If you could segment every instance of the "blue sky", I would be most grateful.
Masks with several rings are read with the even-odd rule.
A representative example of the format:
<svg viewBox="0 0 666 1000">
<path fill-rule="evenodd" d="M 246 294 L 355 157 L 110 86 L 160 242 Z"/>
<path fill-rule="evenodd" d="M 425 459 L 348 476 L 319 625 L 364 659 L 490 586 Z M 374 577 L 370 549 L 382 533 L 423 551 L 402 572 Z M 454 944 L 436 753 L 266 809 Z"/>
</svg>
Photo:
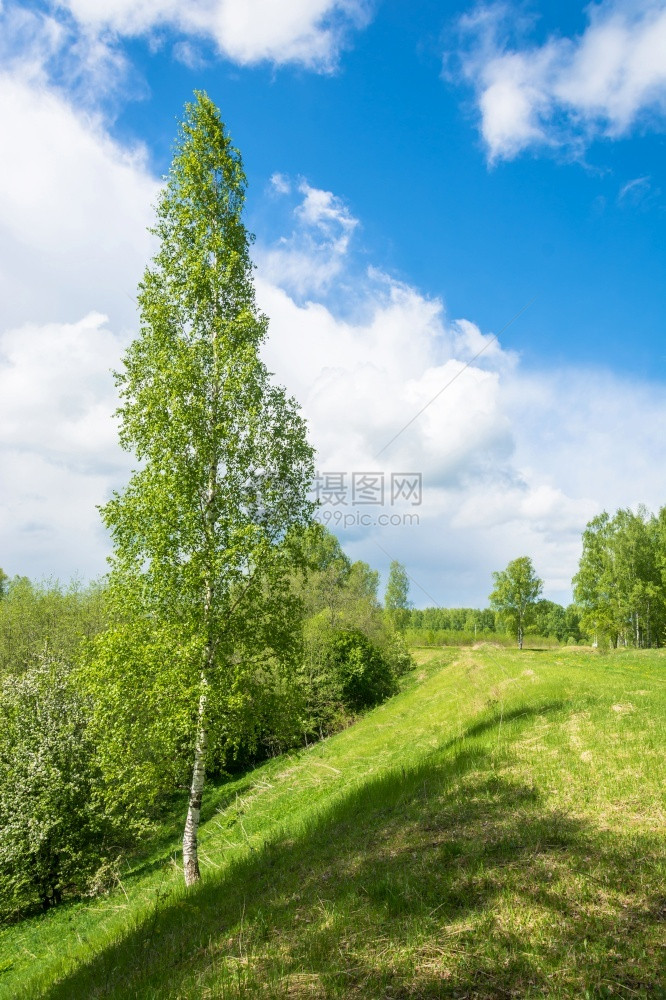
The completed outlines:
<svg viewBox="0 0 666 1000">
<path fill-rule="evenodd" d="M 435 3 L 409 5 L 396 1 L 377 4 L 369 26 L 354 35 L 334 74 L 314 74 L 290 67 L 261 66 L 243 71 L 203 49 L 209 66 L 193 71 L 174 60 L 167 48 L 156 58 L 145 41 L 131 49 L 151 97 L 125 105 L 117 123 L 118 134 L 148 140 L 155 170 L 167 170 L 174 118 L 195 87 L 204 87 L 217 102 L 244 156 L 250 181 L 249 216 L 256 231 L 264 231 L 261 195 L 271 174 L 303 175 L 319 187 L 336 192 L 362 222 L 360 241 L 369 258 L 431 294 L 443 297 L 452 315 L 473 315 L 483 329 L 496 330 L 536 295 L 530 314 L 506 333 L 503 341 L 537 365 L 545 361 L 599 363 L 651 377 L 666 376 L 664 333 L 664 222 L 666 218 L 666 149 L 663 131 L 645 135 L 640 128 L 618 141 L 596 140 L 580 155 L 544 156 L 532 151 L 489 168 L 477 128 L 477 115 L 468 86 L 442 78 L 445 52 L 454 53 L 459 39 L 457 22 L 470 6 Z M 550 32 L 579 32 L 588 24 L 582 4 L 532 6 L 534 29 L 525 33 L 528 41 L 543 42 Z M 626 184 L 645 178 L 632 197 L 620 197 Z"/>
<path fill-rule="evenodd" d="M 666 503 L 663 474 L 666 356 L 664 322 L 666 59 L 666 3 L 486 4 L 345 0 L 198 0 L 185 5 L 167 0 L 70 0 L 24 5 L 6 0 L 0 8 L 0 104 L 6 144 L 0 174 L 0 372 L 4 493 L 0 510 L 0 563 L 10 572 L 94 576 L 103 571 L 107 546 L 94 507 L 125 480 L 129 466 L 116 447 L 108 372 L 137 326 L 131 297 L 151 249 L 144 233 L 160 176 L 167 170 L 177 119 L 195 87 L 209 91 L 242 152 L 249 180 L 247 222 L 256 234 L 258 298 L 272 320 L 268 363 L 302 402 L 324 470 L 343 472 L 421 472 L 424 492 L 417 525 L 351 524 L 339 533 L 351 553 L 385 570 L 390 556 L 403 560 L 415 580 L 414 603 L 483 604 L 492 571 L 522 553 L 532 555 L 550 597 L 567 601 L 585 521 L 603 507 Z M 376 453 L 424 405 L 424 413 L 377 462 Z"/>
</svg>

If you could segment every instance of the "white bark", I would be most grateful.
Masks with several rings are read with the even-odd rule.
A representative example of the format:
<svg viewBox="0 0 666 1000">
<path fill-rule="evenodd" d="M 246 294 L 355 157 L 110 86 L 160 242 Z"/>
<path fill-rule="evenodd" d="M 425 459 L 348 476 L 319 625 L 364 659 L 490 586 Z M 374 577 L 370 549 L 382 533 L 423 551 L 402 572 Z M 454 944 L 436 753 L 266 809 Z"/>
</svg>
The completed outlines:
<svg viewBox="0 0 666 1000">
<path fill-rule="evenodd" d="M 206 720 L 207 684 L 205 678 L 202 678 L 202 688 L 199 700 L 193 772 L 183 839 L 183 860 L 185 883 L 189 886 L 200 880 L 200 874 L 198 858 L 198 834 L 203 790 L 205 778 L 207 733 Z"/>
<path fill-rule="evenodd" d="M 183 863 L 185 883 L 189 887 L 201 879 L 198 857 L 198 832 L 206 768 L 207 730 L 206 712 L 208 691 L 208 681 L 214 666 L 214 644 L 211 637 L 210 627 L 213 592 L 211 576 L 205 578 L 204 619 L 208 637 L 203 668 L 200 679 L 200 694 L 198 706 L 193 769 L 183 841 Z M 209 471 L 207 488 L 203 508 L 204 529 L 208 544 L 212 545 L 214 518 L 212 505 L 215 495 L 215 471 L 212 467 Z"/>
</svg>

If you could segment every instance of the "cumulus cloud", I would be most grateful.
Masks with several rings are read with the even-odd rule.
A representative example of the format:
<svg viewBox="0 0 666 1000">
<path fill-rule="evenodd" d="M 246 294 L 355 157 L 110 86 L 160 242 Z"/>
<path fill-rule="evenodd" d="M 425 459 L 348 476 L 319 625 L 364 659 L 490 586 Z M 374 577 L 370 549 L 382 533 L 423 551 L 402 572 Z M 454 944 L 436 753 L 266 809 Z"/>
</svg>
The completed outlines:
<svg viewBox="0 0 666 1000">
<path fill-rule="evenodd" d="M 35 452 L 53 461 L 84 469 L 92 465 L 118 467 L 115 429 L 111 416 L 115 407 L 115 396 L 109 370 L 118 363 L 119 341 L 107 327 L 107 317 L 92 313 L 73 324 L 28 325 L 0 333 L 0 447 Z"/>
<path fill-rule="evenodd" d="M 302 403 L 318 453 L 320 473 L 346 473 L 346 504 L 321 508 L 354 555 L 384 566 L 390 557 L 401 559 L 426 593 L 438 600 L 465 603 L 483 602 L 491 572 L 521 553 L 531 554 L 553 598 L 568 601 L 585 523 L 605 506 L 635 505 L 642 500 L 656 507 L 663 502 L 660 468 L 666 459 L 666 446 L 659 432 L 666 418 L 666 405 L 656 387 L 620 378 L 598 369 L 526 373 L 515 355 L 469 320 L 450 320 L 441 301 L 372 268 L 363 275 L 353 262 L 356 309 L 344 315 L 315 296 L 300 300 L 280 271 L 280 254 L 289 259 L 291 245 L 276 245 L 268 269 L 259 266 L 258 299 L 271 320 L 266 362 Z M 385 502 L 384 512 L 417 513 L 420 520 L 387 526 L 354 517 L 365 512 L 353 506 L 350 487 L 354 471 L 382 472 L 387 485 L 393 473 L 415 471 L 423 475 L 423 503 L 418 509 Z M 353 236 L 337 263 L 336 288 L 353 280 L 347 270 Z M 298 204 L 293 210 L 291 240 L 297 244 L 304 228 L 315 239 Z M 619 456 L 627 449 L 630 475 L 617 475 Z M 414 599 L 422 603 L 429 598 L 414 585 Z M 287 178 L 281 177 L 280 187 L 293 189 Z"/>
<path fill-rule="evenodd" d="M 150 238 L 147 232 L 158 187 L 147 166 L 144 150 L 123 148 L 112 141 L 97 118 L 76 112 L 68 101 L 28 67 L 23 66 L 11 72 L 0 73 L 0 106 L 5 154 L 0 159 L 0 328 L 8 328 L 29 320 L 37 322 L 67 321 L 95 310 L 112 315 L 114 323 L 123 327 L 134 321 L 135 308 L 132 297 L 150 250 Z"/>
<path fill-rule="evenodd" d="M 463 75 L 475 88 L 481 131 L 490 161 L 512 158 L 528 148 L 548 147 L 578 151 L 596 137 L 616 139 L 639 127 L 664 128 L 666 105 L 666 5 L 663 0 L 652 0 L 638 5 L 616 0 L 605 0 L 587 8 L 589 24 L 583 33 L 573 38 L 552 36 L 540 45 L 506 42 L 507 26 L 514 18 L 509 8 L 499 5 L 483 6 L 460 21 L 465 43 L 461 63 Z"/>
<path fill-rule="evenodd" d="M 220 54 L 243 66 L 268 61 L 276 64 L 297 63 L 322 72 L 333 69 L 350 30 L 362 27 L 370 18 L 369 0 L 281 0 L 280 4 L 272 0 L 188 0 L 187 4 L 176 0 L 107 0 L 103 5 L 96 0 L 53 0 L 54 9 L 66 9 L 81 26 L 97 32 L 107 30 L 126 36 L 147 35 L 159 28 L 168 28 L 187 36 L 203 38 L 213 42 Z"/>
<path fill-rule="evenodd" d="M 441 303 L 386 278 L 382 285 L 368 286 L 367 319 L 358 321 L 342 320 L 319 302 L 297 303 L 283 288 L 259 278 L 259 301 L 271 318 L 271 335 L 266 354 L 269 365 L 301 401 L 318 451 L 319 473 L 345 473 L 346 494 L 342 506 L 323 506 L 319 515 L 340 533 L 351 553 L 381 566 L 389 557 L 403 561 L 418 584 L 437 601 L 459 603 L 483 601 L 490 573 L 524 551 L 532 555 L 546 577 L 552 596 L 566 598 L 584 524 L 599 508 L 597 484 L 579 482 L 582 492 L 567 493 L 549 481 L 558 474 L 544 459 L 531 468 L 516 461 L 523 437 L 532 437 L 531 423 L 517 424 L 512 384 L 522 382 L 516 360 L 497 347 L 495 357 L 482 368 L 464 361 L 461 346 L 465 333 L 474 345 L 482 335 L 472 323 L 448 323 Z M 355 472 L 379 471 L 388 490 L 382 509 L 362 509 L 352 504 L 351 483 Z M 422 505 L 390 504 L 388 488 L 392 476 L 411 471 L 423 476 Z M 380 523 L 379 514 L 397 515 L 398 520 L 388 525 Z M 413 596 L 419 603 L 429 599 L 416 588 Z"/>
<path fill-rule="evenodd" d="M 280 174 L 273 174 L 270 182 L 272 194 L 279 196 L 290 196 L 296 190 L 298 201 L 293 210 L 294 228 L 289 237 L 282 236 L 274 246 L 259 245 L 258 257 L 263 273 L 277 284 L 302 297 L 327 291 L 334 280 L 339 278 L 343 270 L 350 241 L 358 223 L 342 200 L 331 192 L 313 187 L 301 178 L 294 186 L 290 179 Z"/>
<path fill-rule="evenodd" d="M 77 109 L 49 80 L 41 56 L 35 48 L 32 59 L 15 57 L 0 74 L 0 113 L 3 123 L 4 156 L 0 158 L 0 452 L 3 486 L 0 502 L 0 564 L 9 572 L 68 577 L 78 572 L 91 576 L 104 572 L 108 544 L 95 509 L 127 475 L 127 459 L 118 447 L 112 414 L 116 404 L 110 368 L 117 367 L 122 349 L 136 325 L 135 288 L 152 246 L 146 230 L 158 187 L 147 166 L 144 150 L 124 148 L 110 138 L 99 118 Z"/>
<path fill-rule="evenodd" d="M 39 575 L 97 575 L 103 572 L 108 547 L 95 506 L 104 500 L 114 484 L 126 477 L 129 468 L 128 457 L 119 450 L 113 413 L 117 404 L 110 369 L 118 364 L 121 343 L 108 328 L 105 316 L 93 313 L 72 324 L 31 324 L 0 332 L 0 459 L 3 469 L 3 488 L 0 500 L 0 533 L 4 568 Z"/>
</svg>

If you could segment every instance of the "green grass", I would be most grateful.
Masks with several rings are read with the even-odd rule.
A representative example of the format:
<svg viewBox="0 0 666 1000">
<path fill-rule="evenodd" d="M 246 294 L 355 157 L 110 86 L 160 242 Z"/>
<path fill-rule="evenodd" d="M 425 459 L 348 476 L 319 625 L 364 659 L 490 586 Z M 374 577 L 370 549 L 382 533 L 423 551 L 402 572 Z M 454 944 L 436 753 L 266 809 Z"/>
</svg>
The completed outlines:
<svg viewBox="0 0 666 1000">
<path fill-rule="evenodd" d="M 402 693 L 343 732 L 305 751 L 280 758 L 212 792 L 202 836 L 204 881 L 196 890 L 184 891 L 171 853 L 176 843 L 164 842 L 108 897 L 66 906 L 1 932 L 0 998 L 81 998 L 337 998 L 666 997 L 666 870 L 664 834 L 666 654 L 659 652 L 512 651 L 485 646 L 478 649 L 421 650 Z"/>
</svg>

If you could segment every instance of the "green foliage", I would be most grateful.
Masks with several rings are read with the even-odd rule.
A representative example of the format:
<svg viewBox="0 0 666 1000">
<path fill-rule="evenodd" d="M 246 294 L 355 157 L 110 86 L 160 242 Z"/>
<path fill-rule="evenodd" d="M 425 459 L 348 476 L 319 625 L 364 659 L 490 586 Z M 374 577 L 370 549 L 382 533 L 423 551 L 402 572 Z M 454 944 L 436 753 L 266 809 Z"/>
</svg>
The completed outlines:
<svg viewBox="0 0 666 1000">
<path fill-rule="evenodd" d="M 506 640 L 503 634 L 492 631 L 473 631 L 436 628 L 408 628 L 405 633 L 405 639 L 409 646 L 420 647 L 463 646 L 472 645 L 478 642 L 489 642 L 502 643 Z"/>
<path fill-rule="evenodd" d="M 396 632 L 389 637 L 388 641 L 383 648 L 383 655 L 386 661 L 389 665 L 393 674 L 397 679 L 412 669 L 414 662 L 403 633 Z"/>
<path fill-rule="evenodd" d="M 403 632 L 409 622 L 409 613 L 410 603 L 408 598 L 409 590 L 409 579 L 405 567 L 394 559 L 390 564 L 389 575 L 385 595 L 384 606 L 395 628 Z"/>
<path fill-rule="evenodd" d="M 46 653 L 69 661 L 74 657 L 82 642 L 99 633 L 105 626 L 108 616 L 105 588 L 102 583 L 92 583 L 85 587 L 75 582 L 65 587 L 54 581 L 38 584 L 31 583 L 26 577 L 16 577 L 7 582 L 4 598 L 0 602 L 0 678 L 10 674 L 17 676 L 27 669 L 37 653 Z"/>
<path fill-rule="evenodd" d="M 517 638 L 518 644 L 521 649 L 526 627 L 532 623 L 536 600 L 542 589 L 542 581 L 536 576 L 530 557 L 518 557 L 507 565 L 506 570 L 493 573 L 494 588 L 489 598 L 491 606 L 496 612 L 509 633 Z"/>
<path fill-rule="evenodd" d="M 583 613 L 582 624 L 595 642 L 642 647 L 662 644 L 666 635 L 666 576 L 664 572 L 666 547 L 666 507 L 656 517 L 641 506 L 636 513 L 627 509 L 619 509 L 612 518 L 605 511 L 590 521 L 583 535 L 583 549 L 578 570 L 573 581 L 575 599 Z"/>
<path fill-rule="evenodd" d="M 527 634 L 556 638 L 560 642 L 569 644 L 579 642 L 583 636 L 580 629 L 581 611 L 574 605 L 570 605 L 566 608 L 554 602 L 543 599 L 536 602 L 533 611 L 532 622 L 526 629 Z"/>
<path fill-rule="evenodd" d="M 410 610 L 409 625 L 412 629 L 427 630 L 444 630 L 453 632 L 482 633 L 491 633 L 495 631 L 495 613 L 490 609 L 428 607 L 424 609 L 414 609 Z"/>
<path fill-rule="evenodd" d="M 19 678 L 6 679 L 0 697 L 0 914 L 6 918 L 22 914 L 36 906 L 46 909 L 60 901 L 66 893 L 81 893 L 87 889 L 94 874 L 107 859 L 113 843 L 114 829 L 96 793 L 100 776 L 94 765 L 94 742 L 88 726 L 87 705 L 72 682 L 72 674 L 62 662 L 44 656 L 25 669 Z"/>
<path fill-rule="evenodd" d="M 127 827 L 137 835 L 143 833 L 160 810 L 160 803 L 188 780 L 192 745 L 192 700 L 197 695 L 198 677 L 182 666 L 196 656 L 197 636 L 191 636 L 189 648 L 180 626 L 154 622 L 136 615 L 128 622 L 115 625 L 96 639 L 80 673 L 79 682 L 91 704 L 91 728 L 94 734 L 96 758 L 102 778 L 100 789 L 105 807 L 110 814 L 124 817 Z"/>
<path fill-rule="evenodd" d="M 343 724 L 350 713 L 374 703 L 373 697 L 384 698 L 394 690 L 396 678 L 410 668 L 412 661 L 402 636 L 395 630 L 391 618 L 385 615 L 377 598 L 378 574 L 362 561 L 351 563 L 334 536 L 320 525 L 313 525 L 301 538 L 304 568 L 292 573 L 292 588 L 303 604 L 305 616 L 304 629 L 304 655 L 298 677 L 302 706 L 303 727 L 307 740 L 331 732 Z M 365 678 L 367 703 L 361 694 L 353 694 L 352 674 Z M 350 658 L 348 683 L 343 680 L 342 662 L 348 651 Z M 339 652 L 331 652 L 334 641 Z"/>
<path fill-rule="evenodd" d="M 389 634 L 390 630 L 384 621 L 377 595 L 379 574 L 363 561 L 351 562 L 343 551 L 337 538 L 320 524 L 313 524 L 299 539 L 302 556 L 302 567 L 292 573 L 292 589 L 303 604 L 304 616 L 308 619 L 325 609 L 329 612 L 331 628 L 352 627 L 360 629 L 371 639 L 381 644 Z"/>
<path fill-rule="evenodd" d="M 409 622 L 405 637 L 409 645 L 422 646 L 466 645 L 483 641 L 504 644 L 506 634 L 504 621 L 493 609 L 453 608 L 449 609 L 432 607 L 424 609 L 412 609 L 409 614 Z M 525 624 L 525 634 L 542 644 L 548 640 L 572 644 L 582 641 L 581 624 L 581 609 L 572 604 L 566 608 L 549 600 L 539 600 L 534 603 L 529 624 Z"/>
<path fill-rule="evenodd" d="M 390 665 L 377 649 L 360 630 L 334 632 L 327 643 L 326 658 L 328 667 L 339 684 L 344 705 L 354 711 L 370 707 L 384 700 L 397 691 L 396 680 Z"/>
<path fill-rule="evenodd" d="M 122 495 L 116 494 L 101 512 L 114 541 L 114 572 L 119 576 L 141 574 L 141 598 L 163 620 L 217 633 L 234 597 L 241 599 L 248 575 L 269 568 L 273 548 L 282 541 L 290 527 L 308 522 L 312 506 L 305 499 L 313 474 L 312 453 L 296 403 L 281 388 L 273 386 L 258 353 L 266 335 L 267 319 L 255 307 L 248 234 L 241 219 L 246 183 L 239 152 L 232 145 L 215 105 L 201 92 L 187 107 L 167 183 L 159 199 L 155 232 L 160 247 L 140 286 L 141 335 L 129 347 L 117 383 L 121 398 L 121 443 L 143 462 Z"/>
<path fill-rule="evenodd" d="M 336 729 L 344 718 L 380 702 L 397 691 L 397 677 L 411 665 L 411 658 L 398 636 L 392 636 L 384 652 L 361 630 L 353 627 L 342 629 L 332 627 L 329 612 L 325 609 L 306 622 L 306 659 L 300 677 L 304 701 L 304 728 L 308 737 L 323 735 Z"/>
<path fill-rule="evenodd" d="M 100 727 L 112 731 L 103 758 L 106 785 L 129 782 L 120 795 L 140 812 L 178 780 L 189 753 L 192 779 L 184 848 L 186 880 L 199 879 L 196 838 L 205 771 L 219 766 L 227 754 L 256 743 L 262 720 L 275 715 L 274 705 L 266 710 L 261 694 L 268 690 L 271 703 L 298 662 L 300 623 L 286 585 L 293 554 L 289 535 L 310 523 L 313 507 L 307 496 L 314 474 L 313 455 L 297 403 L 272 382 L 260 355 L 268 321 L 256 306 L 249 249 L 251 240 L 242 220 L 246 183 L 242 162 L 212 101 L 200 91 L 186 107 L 166 184 L 159 197 L 155 230 L 158 248 L 139 288 L 140 334 L 128 349 L 116 379 L 120 397 L 120 442 L 141 462 L 123 493 L 116 493 L 100 512 L 113 540 L 111 591 L 122 625 L 97 646 L 88 671 Z"/>
<path fill-rule="evenodd" d="M 103 778 L 106 807 L 114 815 L 124 815 L 137 834 L 144 833 L 160 812 L 162 803 L 189 781 L 196 730 L 196 709 L 200 686 L 200 668 L 205 659 L 205 637 L 196 627 L 187 631 L 182 622 L 161 622 L 149 613 L 139 614 L 138 601 L 126 610 L 126 621 L 115 624 L 91 644 L 80 679 L 92 703 L 92 724 L 98 744 L 98 761 Z M 299 743 L 302 734 L 301 717 L 302 698 L 297 686 L 297 672 L 303 658 L 300 602 L 289 592 L 286 573 L 270 582 L 257 574 L 235 605 L 232 600 L 225 624 L 234 642 L 227 645 L 224 669 L 214 669 L 208 689 L 207 712 L 208 735 L 207 768 L 210 773 L 223 773 Z M 124 586 L 112 598 L 120 605 L 127 598 Z"/>
</svg>

